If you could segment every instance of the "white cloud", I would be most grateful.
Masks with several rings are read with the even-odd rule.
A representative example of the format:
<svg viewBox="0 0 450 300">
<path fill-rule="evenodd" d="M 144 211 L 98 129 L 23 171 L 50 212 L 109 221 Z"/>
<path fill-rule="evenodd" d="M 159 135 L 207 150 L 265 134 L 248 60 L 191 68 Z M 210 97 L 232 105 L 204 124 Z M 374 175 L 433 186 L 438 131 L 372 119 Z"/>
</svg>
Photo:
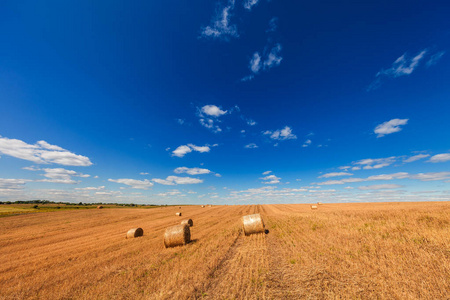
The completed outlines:
<svg viewBox="0 0 450 300">
<path fill-rule="evenodd" d="M 399 173 L 387 174 L 383 174 L 370 176 L 366 178 L 349 178 L 338 180 L 331 180 L 323 182 L 317 183 L 315 184 L 319 185 L 339 185 L 347 183 L 363 182 L 370 181 L 386 180 L 405 179 L 413 179 L 423 181 L 430 181 L 443 180 L 450 179 L 450 172 L 434 172 L 428 173 L 410 174 L 406 172 L 397 172 Z"/>
<path fill-rule="evenodd" d="M 410 178 L 415 179 L 422 181 L 433 181 L 450 179 L 450 172 L 432 172 L 428 173 L 420 173 L 415 175 L 411 175 Z"/>
<path fill-rule="evenodd" d="M 187 145 L 183 145 L 179 146 L 172 152 L 172 156 L 183 157 L 188 153 L 195 151 L 202 153 L 209 152 L 211 149 L 209 145 L 201 146 L 197 146 L 193 144 L 189 144 Z M 217 144 L 216 144 L 212 146 L 217 146 Z"/>
<path fill-rule="evenodd" d="M 408 163 L 416 161 L 430 156 L 431 155 L 425 154 L 417 154 L 419 155 L 415 155 L 410 157 L 403 160 L 404 163 Z"/>
<path fill-rule="evenodd" d="M 246 145 L 245 144 L 244 148 L 251 149 L 258 148 L 258 147 L 255 143 L 251 143 Z"/>
<path fill-rule="evenodd" d="M 268 184 L 275 184 L 279 183 L 281 178 L 278 177 L 272 174 L 272 175 L 265 176 L 265 177 L 259 179 L 265 180 L 261 183 Z"/>
<path fill-rule="evenodd" d="M 185 184 L 194 184 L 203 183 L 203 180 L 195 178 L 189 177 L 188 177 L 168 176 L 166 179 L 161 179 L 155 178 L 151 180 L 160 184 L 166 185 Z"/>
<path fill-rule="evenodd" d="M 265 31 L 268 32 L 275 32 L 277 28 L 277 23 L 278 19 L 277 17 L 273 17 L 269 22 L 269 28 Z"/>
<path fill-rule="evenodd" d="M 198 116 L 200 117 L 199 121 L 201 125 L 211 130 L 216 133 L 222 131 L 222 129 L 214 122 L 221 122 L 217 119 L 221 116 L 227 113 L 229 111 L 225 111 L 215 105 L 206 105 L 199 109 L 198 110 Z"/>
<path fill-rule="evenodd" d="M 35 145 L 28 144 L 20 140 L 6 138 L 0 136 L 0 153 L 40 164 L 47 164 L 52 163 L 71 166 L 90 166 L 92 163 L 89 158 L 84 156 L 75 154 L 58 146 L 49 144 L 45 141 L 38 141 Z"/>
<path fill-rule="evenodd" d="M 406 53 L 401 56 L 395 60 L 390 69 L 383 70 L 379 71 L 376 75 L 376 79 L 371 83 L 367 89 L 368 91 L 376 89 L 381 85 L 382 80 L 384 77 L 389 78 L 395 78 L 406 75 L 409 75 L 418 67 L 419 63 L 424 57 L 427 53 L 427 49 L 424 49 L 415 56 L 411 58 L 408 57 Z"/>
<path fill-rule="evenodd" d="M 289 126 L 285 126 L 283 129 L 274 131 L 266 131 L 262 133 L 265 135 L 270 135 L 270 138 L 274 140 L 282 140 L 297 139 L 297 137 L 296 135 L 292 133 L 292 130 Z"/>
<path fill-rule="evenodd" d="M 189 146 L 183 145 L 182 145 L 178 147 L 172 152 L 172 156 L 183 157 L 188 153 L 192 152 L 192 150 Z"/>
<path fill-rule="evenodd" d="M 248 81 L 253 79 L 256 74 L 258 74 L 261 69 L 267 71 L 273 67 L 279 66 L 282 60 L 281 53 L 282 47 L 278 42 L 270 51 L 268 54 L 266 49 L 261 56 L 259 52 L 255 52 L 249 62 L 249 67 L 252 73 L 251 75 L 246 76 L 241 79 L 242 82 Z"/>
<path fill-rule="evenodd" d="M 90 175 L 79 173 L 75 171 L 62 168 L 43 168 L 45 169 L 41 169 L 46 173 L 42 175 L 47 178 L 49 179 L 37 180 L 40 182 L 50 182 L 54 183 L 73 184 L 78 183 L 78 181 L 76 181 L 72 180 L 72 176 L 80 177 L 85 178 L 90 177 Z"/>
<path fill-rule="evenodd" d="M 320 176 L 317 178 L 327 178 L 334 177 L 345 176 L 349 176 L 353 175 L 352 173 L 344 172 L 330 172 L 332 173 L 327 173 Z"/>
<path fill-rule="evenodd" d="M 97 187 L 91 187 L 79 188 L 75 188 L 75 190 L 93 191 L 97 191 L 104 190 L 105 188 L 105 186 L 101 186 Z"/>
<path fill-rule="evenodd" d="M 178 174 L 185 173 L 189 174 L 190 175 L 194 175 L 207 174 L 211 173 L 211 171 L 207 169 L 201 168 L 191 168 L 183 167 L 179 167 L 175 169 L 174 172 Z"/>
<path fill-rule="evenodd" d="M 374 159 L 364 159 L 351 163 L 355 164 L 360 166 L 353 167 L 352 170 L 359 170 L 358 168 L 362 167 L 364 169 L 379 169 L 388 166 L 392 164 L 396 161 L 396 156 L 391 156 L 393 157 Z"/>
<path fill-rule="evenodd" d="M 156 194 L 159 196 L 165 197 L 170 196 L 177 196 L 183 194 L 180 191 L 176 190 L 170 190 L 172 191 L 168 191 L 164 193 L 162 193 Z"/>
<path fill-rule="evenodd" d="M 254 5 L 255 5 L 260 1 L 258 0 L 245 0 L 243 6 L 244 4 L 244 8 L 248 10 L 251 10 Z"/>
<path fill-rule="evenodd" d="M 374 130 L 374 131 L 377 135 L 378 138 L 383 136 L 389 134 L 401 131 L 403 129 L 398 126 L 406 125 L 409 119 L 393 119 L 391 120 L 383 123 L 377 126 Z"/>
<path fill-rule="evenodd" d="M 140 175 L 148 175 L 150 173 L 146 172 L 141 172 Z"/>
<path fill-rule="evenodd" d="M 255 52 L 253 55 L 252 59 L 250 61 L 249 66 L 250 70 L 254 73 L 258 73 L 261 67 L 261 57 L 258 52 Z"/>
<path fill-rule="evenodd" d="M 309 146 L 309 144 L 310 146 L 312 142 L 309 138 L 308 140 L 306 140 L 302 146 L 303 148 L 304 146 L 304 148 Z"/>
<path fill-rule="evenodd" d="M 435 163 L 444 162 L 450 161 L 450 153 L 441 153 L 443 154 L 438 154 L 431 157 L 428 161 L 429 162 Z"/>
<path fill-rule="evenodd" d="M 252 74 L 247 76 L 246 76 L 241 79 L 241 82 L 252 81 L 250 80 L 254 79 L 254 75 Z"/>
<path fill-rule="evenodd" d="M 391 189 L 395 189 L 403 187 L 402 185 L 394 184 L 382 184 L 380 185 L 361 186 L 357 188 L 359 189 L 362 190 L 378 190 Z"/>
<path fill-rule="evenodd" d="M 251 126 L 255 126 L 257 124 L 254 120 L 250 119 L 248 119 L 247 122 L 248 125 Z"/>
<path fill-rule="evenodd" d="M 210 151 L 210 147 L 208 145 L 202 146 L 197 146 L 193 144 L 188 144 L 188 146 L 192 148 L 195 151 L 202 153 L 208 152 Z M 217 145 L 212 145 L 215 146 Z"/>
<path fill-rule="evenodd" d="M 123 178 L 125 179 L 108 179 L 108 181 L 118 183 L 127 185 L 134 189 L 141 189 L 146 190 L 154 185 L 153 183 L 146 179 L 144 180 L 129 179 Z"/>
<path fill-rule="evenodd" d="M 18 190 L 22 189 L 25 184 L 32 180 L 22 179 L 10 179 L 0 178 L 0 191 L 7 191 Z"/>
<path fill-rule="evenodd" d="M 263 64 L 264 64 L 264 69 L 269 69 L 275 66 L 281 65 L 280 64 L 283 59 L 280 54 L 282 49 L 281 45 L 278 43 L 273 47 L 265 60 Z"/>
<path fill-rule="evenodd" d="M 227 113 L 227 111 L 225 111 L 221 110 L 218 106 L 214 105 L 206 105 L 201 108 L 201 112 L 207 115 L 211 116 L 218 117 Z"/>
<path fill-rule="evenodd" d="M 267 175 L 271 173 L 273 171 L 266 171 L 261 174 L 266 175 Z"/>
<path fill-rule="evenodd" d="M 213 18 L 210 26 L 207 26 L 202 29 L 201 36 L 205 37 L 218 38 L 222 39 L 227 40 L 231 37 L 235 37 L 235 38 L 239 37 L 236 25 L 231 25 L 230 22 L 231 13 L 234 8 L 235 0 L 230 0 L 227 6 L 218 9 L 214 18 Z"/>
<path fill-rule="evenodd" d="M 427 49 L 423 50 L 418 54 L 412 58 L 408 58 L 406 54 L 406 53 L 399 57 L 392 65 L 392 67 L 386 70 L 383 70 L 378 73 L 377 76 L 384 75 L 395 77 L 397 77 L 411 74 L 415 69 L 418 65 L 420 61 L 425 55 L 427 53 Z"/>
<path fill-rule="evenodd" d="M 445 53 L 445 51 L 440 51 L 442 52 L 439 52 L 431 56 L 431 58 L 427 61 L 426 66 L 429 67 L 435 65 L 441 58 Z"/>
<path fill-rule="evenodd" d="M 176 120 L 178 124 L 183 125 L 185 122 L 185 120 L 183 119 L 178 119 Z"/>
</svg>

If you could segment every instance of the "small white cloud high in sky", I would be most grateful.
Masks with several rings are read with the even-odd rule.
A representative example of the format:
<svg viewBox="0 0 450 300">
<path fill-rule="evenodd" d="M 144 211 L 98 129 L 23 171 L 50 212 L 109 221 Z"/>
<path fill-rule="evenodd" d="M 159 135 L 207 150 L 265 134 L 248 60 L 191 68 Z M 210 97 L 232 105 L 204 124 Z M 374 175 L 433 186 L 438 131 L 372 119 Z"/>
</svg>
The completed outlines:
<svg viewBox="0 0 450 300">
<path fill-rule="evenodd" d="M 402 129 L 403 128 L 399 126 L 402 126 L 407 124 L 409 119 L 393 119 L 389 121 L 387 121 L 379 125 L 378 124 L 374 130 L 374 131 L 377 135 L 377 137 L 382 137 L 386 135 L 401 131 Z"/>
</svg>

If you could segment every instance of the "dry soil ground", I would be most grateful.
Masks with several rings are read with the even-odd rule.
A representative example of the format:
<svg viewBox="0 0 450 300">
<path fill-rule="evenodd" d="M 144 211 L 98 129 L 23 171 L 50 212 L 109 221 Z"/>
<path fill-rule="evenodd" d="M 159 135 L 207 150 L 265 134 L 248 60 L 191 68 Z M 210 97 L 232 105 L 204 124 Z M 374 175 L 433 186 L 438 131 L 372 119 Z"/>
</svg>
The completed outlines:
<svg viewBox="0 0 450 300">
<path fill-rule="evenodd" d="M 329 298 L 376 299 L 449 299 L 450 283 L 450 202 L 445 202 L 426 203 L 324 204 L 312 212 L 309 205 L 262 205 L 244 206 L 182 207 L 183 217 L 174 216 L 179 207 L 137 209 L 72 210 L 22 215 L 0 218 L 0 299 L 287 299 L 325 299 Z M 194 222 L 191 232 L 193 241 L 187 246 L 165 249 L 163 245 L 163 235 L 166 227 L 177 224 L 184 218 L 192 218 Z M 247 237 L 242 234 L 241 216 L 260 212 L 270 232 Z M 125 239 L 127 229 L 142 226 L 145 236 L 133 239 Z"/>
</svg>

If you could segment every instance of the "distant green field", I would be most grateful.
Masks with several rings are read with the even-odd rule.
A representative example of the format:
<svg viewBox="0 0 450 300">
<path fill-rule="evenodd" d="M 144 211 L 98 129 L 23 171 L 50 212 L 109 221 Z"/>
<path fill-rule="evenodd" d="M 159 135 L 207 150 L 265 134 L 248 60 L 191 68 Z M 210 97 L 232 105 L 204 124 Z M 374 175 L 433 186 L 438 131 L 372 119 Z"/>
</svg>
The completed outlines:
<svg viewBox="0 0 450 300">
<path fill-rule="evenodd" d="M 38 204 L 37 203 L 37 208 L 33 208 L 36 204 L 17 204 L 14 203 L 10 204 L 0 204 L 0 217 L 32 213 L 36 213 L 57 211 L 66 210 L 89 209 L 97 209 L 97 204 L 93 205 L 71 205 L 51 203 L 42 204 Z M 102 208 L 125 208 L 124 206 L 118 205 L 104 204 Z M 154 206 L 150 205 L 140 206 L 137 205 L 133 208 L 154 208 L 160 206 Z M 130 208 L 130 206 L 126 206 L 125 207 Z"/>
</svg>

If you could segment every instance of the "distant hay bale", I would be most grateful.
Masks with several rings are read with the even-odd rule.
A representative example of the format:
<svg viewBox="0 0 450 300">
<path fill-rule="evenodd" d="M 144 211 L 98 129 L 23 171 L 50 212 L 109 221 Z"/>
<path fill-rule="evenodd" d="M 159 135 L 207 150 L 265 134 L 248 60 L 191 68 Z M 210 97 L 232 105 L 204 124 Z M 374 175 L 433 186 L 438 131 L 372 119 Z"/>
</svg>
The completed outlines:
<svg viewBox="0 0 450 300">
<path fill-rule="evenodd" d="M 246 236 L 257 233 L 264 233 L 265 231 L 264 223 L 262 219 L 260 214 L 254 214 L 250 215 L 247 215 L 242 217 L 243 225 L 244 232 Z"/>
<path fill-rule="evenodd" d="M 184 224 L 191 226 L 190 227 L 194 226 L 193 225 L 193 223 L 192 219 L 188 219 L 181 221 L 182 226 Z"/>
<path fill-rule="evenodd" d="M 103 206 L 99 205 L 98 207 L 97 205 L 97 209 L 103 209 Z"/>
<path fill-rule="evenodd" d="M 318 208 L 318 206 L 316 205 L 311 205 L 311 209 L 313 210 L 317 210 Z"/>
<path fill-rule="evenodd" d="M 200 207 L 204 208 L 206 206 L 203 205 Z"/>
<path fill-rule="evenodd" d="M 181 209 L 181 206 L 178 208 Z"/>
<path fill-rule="evenodd" d="M 321 205 L 322 205 L 322 202 L 319 202 L 316 204 Z"/>
<path fill-rule="evenodd" d="M 140 237 L 138 236 L 143 236 L 143 229 L 141 228 L 132 228 L 134 229 L 130 229 L 127 233 L 127 239 L 131 238 Z"/>
<path fill-rule="evenodd" d="M 176 215 L 178 216 L 182 216 L 182 213 L 181 212 L 177 212 Z"/>
<path fill-rule="evenodd" d="M 166 248 L 171 247 L 173 247 L 185 245 L 190 242 L 190 229 L 189 225 L 183 224 L 179 225 L 178 225 L 167 228 L 164 235 L 164 244 Z"/>
</svg>

